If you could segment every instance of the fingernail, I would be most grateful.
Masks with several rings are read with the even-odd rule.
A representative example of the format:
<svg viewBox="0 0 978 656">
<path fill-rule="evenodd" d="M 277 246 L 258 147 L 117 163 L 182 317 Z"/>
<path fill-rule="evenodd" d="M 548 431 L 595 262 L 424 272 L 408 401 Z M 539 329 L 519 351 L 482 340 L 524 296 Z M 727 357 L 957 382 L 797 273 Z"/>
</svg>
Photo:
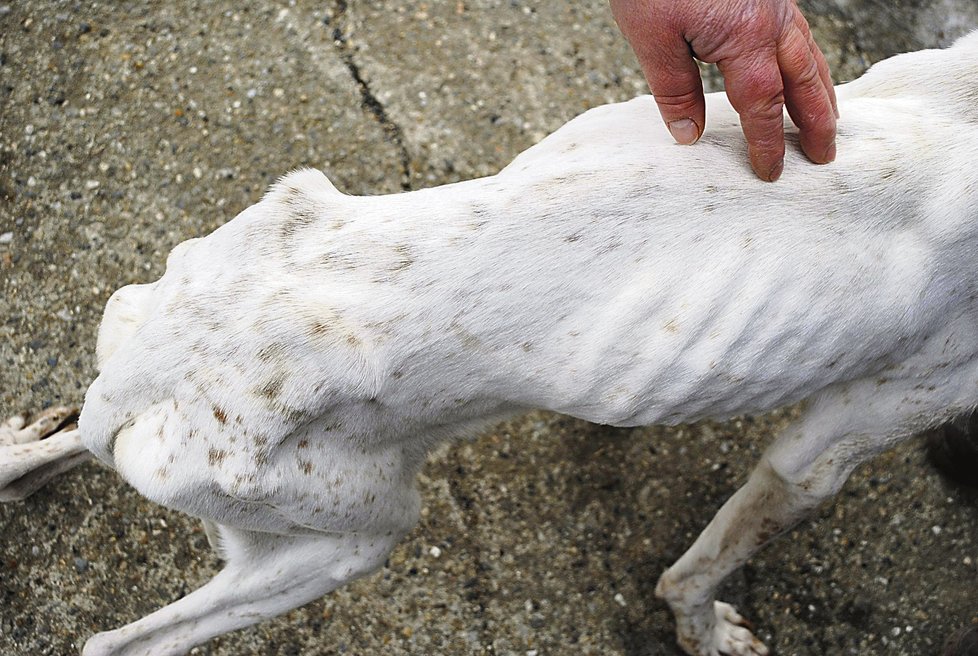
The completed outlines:
<svg viewBox="0 0 978 656">
<path fill-rule="evenodd" d="M 698 129 L 695 123 L 690 119 L 680 119 L 668 122 L 668 128 L 673 137 L 679 144 L 686 145 L 690 145 L 696 142 L 699 137 Z"/>
<path fill-rule="evenodd" d="M 781 160 L 771 168 L 769 173 L 768 180 L 772 182 L 777 180 L 781 175 L 783 171 L 785 161 Z"/>
<path fill-rule="evenodd" d="M 833 141 L 826 150 L 821 161 L 824 163 L 829 163 L 835 160 L 836 156 L 836 145 L 834 141 Z"/>
</svg>

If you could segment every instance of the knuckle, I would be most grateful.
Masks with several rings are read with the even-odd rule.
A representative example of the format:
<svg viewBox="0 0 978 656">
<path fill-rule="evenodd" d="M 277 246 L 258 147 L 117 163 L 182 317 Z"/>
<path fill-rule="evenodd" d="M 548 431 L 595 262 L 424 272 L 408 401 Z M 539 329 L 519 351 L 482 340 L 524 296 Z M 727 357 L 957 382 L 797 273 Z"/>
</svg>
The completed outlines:
<svg viewBox="0 0 978 656">
<path fill-rule="evenodd" d="M 819 71 L 817 62 L 814 58 L 810 58 L 803 66 L 800 71 L 793 79 L 792 83 L 802 88 L 817 87 L 822 87 L 822 79 Z"/>
<path fill-rule="evenodd" d="M 781 121 L 783 116 L 783 111 L 785 99 L 783 90 L 778 90 L 775 94 L 757 96 L 747 108 L 744 114 L 749 120 L 763 122 L 768 122 Z"/>
<path fill-rule="evenodd" d="M 660 108 L 671 110 L 687 110 L 698 106 L 701 102 L 702 95 L 700 91 L 694 90 L 676 94 L 658 92 L 653 89 L 653 94 L 656 102 Z"/>
</svg>

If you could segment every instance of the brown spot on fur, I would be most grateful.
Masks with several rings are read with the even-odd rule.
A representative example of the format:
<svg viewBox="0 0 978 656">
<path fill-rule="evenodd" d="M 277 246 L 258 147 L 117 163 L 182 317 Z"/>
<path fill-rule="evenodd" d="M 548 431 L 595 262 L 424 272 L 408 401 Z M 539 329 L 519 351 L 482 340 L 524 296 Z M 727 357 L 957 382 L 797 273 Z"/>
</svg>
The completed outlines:
<svg viewBox="0 0 978 656">
<path fill-rule="evenodd" d="M 208 452 L 208 464 L 211 466 L 220 465 L 228 455 L 226 451 L 212 448 L 210 448 Z"/>
<path fill-rule="evenodd" d="M 415 258 L 413 254 L 410 246 L 404 244 L 400 244 L 395 246 L 393 250 L 397 254 L 398 260 L 390 269 L 393 272 L 401 271 L 411 266 L 415 262 Z"/>
<path fill-rule="evenodd" d="M 274 400 L 281 394 L 284 383 L 284 376 L 279 375 L 265 383 L 264 385 L 257 389 L 257 394 L 270 400 Z"/>
<path fill-rule="evenodd" d="M 280 357 L 285 352 L 285 348 L 280 343 L 272 343 L 260 348 L 256 354 L 257 359 L 262 362 L 270 362 Z"/>
<path fill-rule="evenodd" d="M 307 475 L 311 474 L 314 468 L 313 463 L 308 461 L 300 461 L 300 468 L 303 473 Z"/>
<path fill-rule="evenodd" d="M 309 443 L 307 439 L 303 439 L 298 442 L 297 447 L 298 448 L 302 449 L 307 448 Z"/>
<path fill-rule="evenodd" d="M 350 253 L 334 252 L 328 252 L 323 254 L 320 261 L 323 267 L 329 270 L 355 270 L 359 265 L 360 260 L 355 255 Z"/>
<path fill-rule="evenodd" d="M 166 480 L 169 475 L 168 469 L 165 467 L 161 467 L 156 470 L 155 474 L 156 478 L 162 480 Z"/>
<path fill-rule="evenodd" d="M 301 203 L 294 203 L 290 208 L 289 216 L 282 223 L 280 227 L 280 234 L 283 239 L 288 239 L 293 237 L 302 230 L 312 225 L 317 222 L 321 214 L 318 208 L 304 202 L 304 199 L 298 199 Z"/>
<path fill-rule="evenodd" d="M 758 546 L 764 545 L 771 539 L 779 535 L 785 529 L 780 524 L 769 518 L 764 517 L 761 521 L 760 529 L 757 534 L 756 542 Z"/>
<path fill-rule="evenodd" d="M 481 341 L 478 336 L 472 333 L 456 322 L 452 322 L 451 328 L 461 342 L 464 347 L 473 350 L 479 348 L 481 345 Z"/>
<path fill-rule="evenodd" d="M 219 423 L 223 425 L 227 423 L 227 415 L 225 411 L 217 406 L 214 406 L 213 411 L 213 416 L 217 419 Z"/>
<path fill-rule="evenodd" d="M 320 320 L 316 320 L 309 326 L 308 333 L 310 337 L 322 337 L 330 333 L 332 329 L 326 322 Z"/>
</svg>

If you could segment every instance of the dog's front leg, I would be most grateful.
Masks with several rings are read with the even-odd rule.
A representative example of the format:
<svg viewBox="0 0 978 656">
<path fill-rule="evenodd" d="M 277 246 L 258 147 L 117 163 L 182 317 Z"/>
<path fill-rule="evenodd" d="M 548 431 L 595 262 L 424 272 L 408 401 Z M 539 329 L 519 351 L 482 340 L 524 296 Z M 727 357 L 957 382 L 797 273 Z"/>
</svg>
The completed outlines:
<svg viewBox="0 0 978 656">
<path fill-rule="evenodd" d="M 381 566 L 400 535 L 330 534 L 307 536 L 287 536 L 219 527 L 222 551 L 227 559 L 227 566 L 203 587 L 140 620 L 116 630 L 95 635 L 84 645 L 83 656 L 173 656 L 187 653 L 192 647 L 220 634 L 250 625 L 293 609 Z"/>
<path fill-rule="evenodd" d="M 796 489 L 779 475 L 765 457 L 752 473 L 748 481 L 726 502 L 694 543 L 677 562 L 660 577 L 655 593 L 670 605 L 676 619 L 678 643 L 687 653 L 697 656 L 715 656 L 722 654 L 741 656 L 762 656 L 769 652 L 764 644 L 752 635 L 745 621 L 732 606 L 715 600 L 715 590 L 723 579 L 747 560 L 759 546 L 803 517 L 819 500 Z"/>
<path fill-rule="evenodd" d="M 857 464 L 923 428 L 921 417 L 937 417 L 947 406 L 967 402 L 957 398 L 958 390 L 940 390 L 930 386 L 879 379 L 841 385 L 820 394 L 798 420 L 776 439 L 744 485 L 726 502 L 688 551 L 661 576 L 655 593 L 669 604 L 677 620 L 677 641 L 687 653 L 697 656 L 762 656 L 769 651 L 746 627 L 746 621 L 729 605 L 715 600 L 715 591 L 724 578 L 743 564 L 758 548 L 799 521 L 822 502 L 835 494 Z"/>
</svg>

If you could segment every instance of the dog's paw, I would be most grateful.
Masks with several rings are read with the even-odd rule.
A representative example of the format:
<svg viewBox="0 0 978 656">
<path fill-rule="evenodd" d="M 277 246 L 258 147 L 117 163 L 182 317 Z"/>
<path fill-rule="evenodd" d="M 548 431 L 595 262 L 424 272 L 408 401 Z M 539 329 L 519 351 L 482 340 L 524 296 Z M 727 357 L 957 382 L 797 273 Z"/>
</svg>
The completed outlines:
<svg viewBox="0 0 978 656">
<path fill-rule="evenodd" d="M 24 444 L 41 440 L 58 432 L 70 418 L 78 414 L 77 408 L 62 407 L 48 408 L 36 417 L 32 423 L 27 426 L 25 417 L 19 415 L 11 417 L 0 425 L 0 446 L 6 446 L 18 444 Z"/>
<path fill-rule="evenodd" d="M 767 656 L 769 652 L 768 648 L 752 634 L 749 623 L 729 604 L 717 601 L 714 605 L 716 617 L 713 634 L 713 649 L 707 652 L 711 656 Z"/>
<path fill-rule="evenodd" d="M 90 456 L 81 441 L 73 422 L 77 415 L 77 409 L 62 407 L 48 409 L 39 415 L 29 425 L 23 416 L 15 416 L 0 424 L 0 502 L 20 501 L 39 489 L 48 481 L 63 472 L 87 460 Z"/>
<path fill-rule="evenodd" d="M 769 652 L 768 648 L 752 634 L 749 623 L 729 604 L 717 601 L 713 603 L 714 616 L 711 623 L 707 617 L 699 614 L 696 621 L 689 617 L 679 624 L 680 633 L 678 637 L 679 644 L 690 656 L 767 656 Z"/>
</svg>

